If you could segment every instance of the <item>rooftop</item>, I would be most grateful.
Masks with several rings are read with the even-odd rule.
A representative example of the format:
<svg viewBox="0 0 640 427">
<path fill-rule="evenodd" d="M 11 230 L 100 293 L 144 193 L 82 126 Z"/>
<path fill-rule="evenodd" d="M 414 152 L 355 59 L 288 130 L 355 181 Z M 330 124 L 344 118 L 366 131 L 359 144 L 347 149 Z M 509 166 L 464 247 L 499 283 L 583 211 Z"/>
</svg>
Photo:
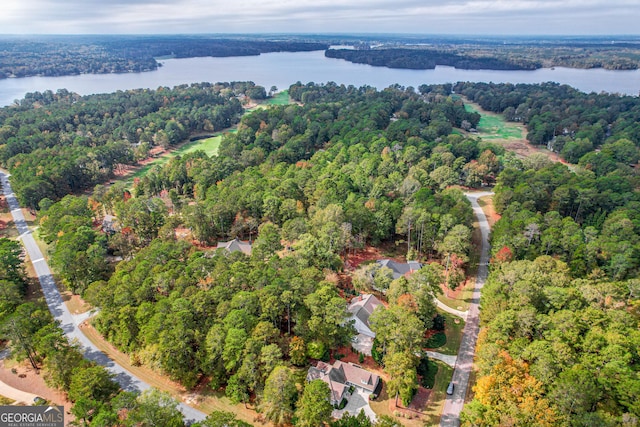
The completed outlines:
<svg viewBox="0 0 640 427">
<path fill-rule="evenodd" d="M 219 242 L 217 245 L 217 249 L 224 248 L 230 253 L 240 251 L 247 255 L 251 256 L 252 245 L 248 242 L 242 241 L 236 238 L 232 240 L 227 242 Z"/>
<path fill-rule="evenodd" d="M 417 261 L 409 261 L 406 263 L 397 262 L 390 259 L 383 259 L 375 261 L 381 266 L 390 268 L 393 273 L 393 279 L 396 279 L 418 270 L 423 266 Z"/>
<path fill-rule="evenodd" d="M 377 299 L 374 295 L 369 294 L 365 294 L 352 299 L 350 304 L 348 307 L 348 311 L 363 324 L 367 328 L 366 330 L 356 322 L 355 326 L 359 333 L 375 337 L 375 333 L 370 330 L 369 318 L 377 306 L 382 305 L 381 301 Z"/>
</svg>

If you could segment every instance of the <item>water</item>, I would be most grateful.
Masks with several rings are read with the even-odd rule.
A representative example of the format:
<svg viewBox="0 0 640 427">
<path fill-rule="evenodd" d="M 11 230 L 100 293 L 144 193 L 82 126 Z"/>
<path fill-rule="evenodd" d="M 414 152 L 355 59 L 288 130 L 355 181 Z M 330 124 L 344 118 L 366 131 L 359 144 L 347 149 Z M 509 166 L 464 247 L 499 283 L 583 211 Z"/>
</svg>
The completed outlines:
<svg viewBox="0 0 640 427">
<path fill-rule="evenodd" d="M 611 71 L 600 69 L 583 70 L 557 67 L 553 69 L 542 69 L 531 71 L 462 70 L 449 67 L 438 67 L 434 70 L 414 70 L 392 69 L 351 63 L 344 60 L 325 58 L 323 51 L 293 53 L 273 53 L 247 57 L 171 59 L 161 61 L 164 65 L 154 72 L 97 75 L 91 74 L 73 76 L 16 78 L 0 80 L 0 106 L 10 105 L 14 100 L 23 98 L 27 92 L 66 89 L 83 95 L 139 88 L 171 87 L 181 84 L 199 82 L 253 81 L 269 90 L 273 86 L 283 90 L 296 81 L 322 83 L 331 81 L 341 84 L 360 86 L 367 85 L 382 89 L 393 84 L 417 87 L 422 84 L 454 83 L 458 81 L 528 83 L 538 83 L 550 81 L 567 84 L 585 92 L 605 92 L 638 95 L 640 91 L 640 70 L 630 71 Z"/>
</svg>

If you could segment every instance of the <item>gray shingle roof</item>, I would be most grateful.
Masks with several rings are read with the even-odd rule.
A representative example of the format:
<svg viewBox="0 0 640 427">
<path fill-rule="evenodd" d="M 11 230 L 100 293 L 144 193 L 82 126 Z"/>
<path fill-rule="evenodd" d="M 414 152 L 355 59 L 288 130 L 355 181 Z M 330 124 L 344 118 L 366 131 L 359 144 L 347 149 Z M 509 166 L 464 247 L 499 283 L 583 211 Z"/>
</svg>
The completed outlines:
<svg viewBox="0 0 640 427">
<path fill-rule="evenodd" d="M 353 384 L 371 392 L 375 390 L 380 380 L 378 375 L 368 371 L 355 364 L 336 361 L 332 365 L 322 362 L 318 362 L 316 367 L 311 367 L 308 372 L 307 377 L 307 381 L 312 381 L 318 379 L 322 380 L 329 385 L 332 395 L 332 402 L 335 403 L 341 400 L 347 384 Z"/>
<path fill-rule="evenodd" d="M 247 242 L 241 241 L 237 238 L 227 242 L 219 242 L 217 245 L 217 249 L 224 248 L 230 253 L 240 251 L 247 255 L 251 255 L 252 248 L 251 244 Z"/>
<path fill-rule="evenodd" d="M 393 278 L 396 279 L 405 275 L 408 273 L 419 270 L 421 268 L 421 264 L 416 261 L 409 261 L 406 263 L 402 263 L 398 262 L 388 259 L 383 259 L 375 261 L 380 265 L 391 269 L 393 274 Z"/>
<path fill-rule="evenodd" d="M 375 337 L 375 333 L 370 330 L 369 318 L 375 309 L 377 307 L 382 304 L 376 297 L 370 294 L 366 294 L 353 298 L 347 310 L 354 316 L 358 318 L 370 331 L 357 331 L 370 336 Z M 356 325 L 356 329 L 358 329 L 358 325 Z"/>
</svg>

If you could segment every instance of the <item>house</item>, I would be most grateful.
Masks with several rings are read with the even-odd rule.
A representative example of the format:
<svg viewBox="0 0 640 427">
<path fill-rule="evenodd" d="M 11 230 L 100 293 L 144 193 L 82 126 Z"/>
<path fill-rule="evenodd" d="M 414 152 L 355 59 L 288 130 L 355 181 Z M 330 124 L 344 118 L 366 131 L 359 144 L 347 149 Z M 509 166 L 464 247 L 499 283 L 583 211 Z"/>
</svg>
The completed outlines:
<svg viewBox="0 0 640 427">
<path fill-rule="evenodd" d="M 418 270 L 423 266 L 418 261 L 409 261 L 406 263 L 402 263 L 398 262 L 388 259 L 383 259 L 381 260 L 377 260 L 376 263 L 383 267 L 386 267 L 392 270 L 392 275 L 394 280 Z"/>
<path fill-rule="evenodd" d="M 307 381 L 311 381 L 319 379 L 328 384 L 331 391 L 331 395 L 330 399 L 332 405 L 337 405 L 348 395 L 348 391 L 351 386 L 358 387 L 366 392 L 375 393 L 380 381 L 380 377 L 376 374 L 370 372 L 353 363 L 346 363 L 339 361 L 335 361 L 333 365 L 319 361 L 316 366 L 310 368 L 306 377 Z"/>
<path fill-rule="evenodd" d="M 113 234 L 117 232 L 118 228 L 116 222 L 116 217 L 112 215 L 105 215 L 102 222 L 102 231 L 105 233 L 109 234 Z"/>
<path fill-rule="evenodd" d="M 241 241 L 237 238 L 227 242 L 219 242 L 217 245 L 217 250 L 222 248 L 226 250 L 230 253 L 240 251 L 249 256 L 251 255 L 252 247 L 249 242 Z"/>
<path fill-rule="evenodd" d="M 371 330 L 369 322 L 369 318 L 375 309 L 375 308 L 383 304 L 374 295 L 366 294 L 353 298 L 347 309 L 352 315 L 350 320 L 354 320 L 354 326 L 358 334 L 352 341 L 352 347 L 363 354 L 370 355 L 376 333 Z"/>
</svg>

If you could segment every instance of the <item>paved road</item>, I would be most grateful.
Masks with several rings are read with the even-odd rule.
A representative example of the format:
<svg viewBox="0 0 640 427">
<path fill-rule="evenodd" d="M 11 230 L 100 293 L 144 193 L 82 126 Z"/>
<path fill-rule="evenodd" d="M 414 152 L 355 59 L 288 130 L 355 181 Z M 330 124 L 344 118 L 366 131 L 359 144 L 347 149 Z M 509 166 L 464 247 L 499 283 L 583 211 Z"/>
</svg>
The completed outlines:
<svg viewBox="0 0 640 427">
<path fill-rule="evenodd" d="M 39 280 L 47 303 L 53 317 L 57 320 L 70 341 L 77 341 L 81 347 L 85 357 L 105 367 L 115 375 L 115 379 L 123 389 L 133 391 L 144 391 L 151 386 L 135 376 L 116 363 L 94 345 L 77 326 L 84 320 L 84 316 L 73 316 L 64 303 L 48 266 L 28 227 L 17 200 L 12 190 L 7 175 L 0 170 L 0 181 L 16 226 L 23 244 L 30 258 Z M 205 418 L 206 414 L 180 402 L 179 408 L 183 413 L 187 422 L 199 421 Z"/>
<path fill-rule="evenodd" d="M 456 427 L 460 425 L 460 414 L 462 410 L 469 382 L 469 377 L 472 370 L 476 342 L 479 330 L 479 309 L 480 293 L 488 274 L 489 248 L 488 238 L 490 230 L 486 217 L 476 199 L 493 194 L 489 192 L 465 193 L 471 203 L 480 228 L 482 239 L 481 255 L 471 303 L 468 312 L 467 321 L 465 325 L 452 380 L 455 384 L 453 395 L 446 397 L 440 423 L 440 427 Z"/>
</svg>

